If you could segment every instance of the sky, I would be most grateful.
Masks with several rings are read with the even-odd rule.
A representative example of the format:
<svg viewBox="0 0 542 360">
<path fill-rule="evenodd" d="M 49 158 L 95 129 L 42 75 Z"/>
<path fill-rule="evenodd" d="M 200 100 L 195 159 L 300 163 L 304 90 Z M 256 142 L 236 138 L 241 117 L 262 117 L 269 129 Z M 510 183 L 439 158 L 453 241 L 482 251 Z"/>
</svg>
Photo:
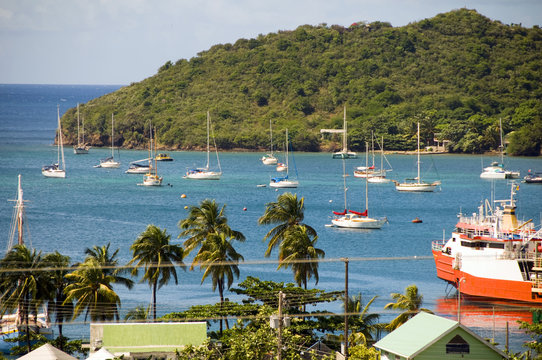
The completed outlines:
<svg viewBox="0 0 542 360">
<path fill-rule="evenodd" d="M 175 62 L 180 59 L 189 59 L 217 44 L 233 43 L 240 38 L 248 39 L 282 30 L 293 30 L 301 25 L 317 25 L 321 24 L 346 26 L 359 21 L 371 22 L 375 21 L 390 22 L 395 28 L 459 8 L 475 9 L 482 15 L 505 24 L 520 23 L 526 27 L 542 24 L 542 0 L 266 0 L 0 0 L 0 83 L 9 84 L 102 84 L 125 85 L 142 80 L 155 74 L 160 66 L 169 61 Z"/>
</svg>

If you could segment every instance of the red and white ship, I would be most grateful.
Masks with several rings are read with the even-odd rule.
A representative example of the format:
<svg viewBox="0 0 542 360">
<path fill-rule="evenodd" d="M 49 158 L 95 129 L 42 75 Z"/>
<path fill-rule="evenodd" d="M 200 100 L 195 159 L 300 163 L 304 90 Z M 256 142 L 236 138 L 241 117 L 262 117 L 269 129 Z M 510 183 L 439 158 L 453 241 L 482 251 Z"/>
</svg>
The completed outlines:
<svg viewBox="0 0 542 360">
<path fill-rule="evenodd" d="M 510 199 L 495 201 L 493 209 L 488 199 L 479 207 L 479 211 L 471 216 L 459 215 L 459 221 L 449 240 L 432 242 L 432 249 L 438 277 L 459 288 L 462 294 L 481 297 L 542 304 L 542 229 L 536 230 L 531 220 L 521 221 L 516 218 L 516 203 L 514 196 L 518 189 L 517 185 L 512 185 Z"/>
</svg>

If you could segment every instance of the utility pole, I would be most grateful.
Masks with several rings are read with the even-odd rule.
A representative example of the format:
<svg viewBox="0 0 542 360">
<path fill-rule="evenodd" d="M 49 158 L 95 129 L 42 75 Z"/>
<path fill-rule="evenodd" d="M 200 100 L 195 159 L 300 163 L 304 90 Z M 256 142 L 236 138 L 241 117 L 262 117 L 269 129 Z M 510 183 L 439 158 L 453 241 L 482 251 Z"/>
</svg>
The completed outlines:
<svg viewBox="0 0 542 360">
<path fill-rule="evenodd" d="M 278 330 L 277 353 L 277 360 L 281 360 L 282 358 L 282 328 L 283 317 L 282 314 L 282 303 L 284 295 L 282 291 L 279 291 L 278 308 L 278 315 L 279 319 Z"/>
<path fill-rule="evenodd" d="M 348 265 L 349 261 L 347 257 L 342 259 L 344 261 L 345 265 L 345 293 L 344 304 L 345 314 L 344 335 L 345 345 L 344 352 L 345 360 L 349 359 L 348 358 L 348 334 L 349 330 L 348 329 L 348 302 L 349 298 L 348 291 Z"/>
</svg>

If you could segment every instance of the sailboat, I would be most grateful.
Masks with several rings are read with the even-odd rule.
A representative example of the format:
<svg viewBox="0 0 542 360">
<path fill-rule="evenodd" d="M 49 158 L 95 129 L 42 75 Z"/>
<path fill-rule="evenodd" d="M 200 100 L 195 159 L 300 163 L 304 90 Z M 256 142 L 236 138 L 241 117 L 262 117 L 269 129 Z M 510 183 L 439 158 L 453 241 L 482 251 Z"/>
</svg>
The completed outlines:
<svg viewBox="0 0 542 360">
<path fill-rule="evenodd" d="M 78 142 L 76 146 L 74 146 L 74 154 L 78 155 L 79 154 L 88 154 L 89 148 L 84 142 L 84 121 L 83 121 L 81 134 L 82 132 L 82 140 L 81 142 L 80 129 L 80 125 L 79 106 L 79 102 L 77 105 L 77 126 L 78 138 Z"/>
<path fill-rule="evenodd" d="M 289 179 L 289 154 L 288 150 L 289 148 L 289 144 L 288 129 L 286 129 L 286 176 L 282 177 L 275 177 L 271 179 L 269 186 L 275 188 L 298 188 L 298 181 Z M 295 168 L 295 162 L 294 165 Z M 297 169 L 296 172 L 297 174 Z"/>
<path fill-rule="evenodd" d="M 372 131 L 371 132 L 371 148 L 372 164 L 370 167 L 367 161 L 365 165 L 366 166 L 361 166 L 357 167 L 354 171 L 354 177 L 361 178 L 371 177 L 379 174 L 379 172 L 375 167 L 374 143 L 374 135 Z"/>
<path fill-rule="evenodd" d="M 220 171 L 211 171 L 210 168 L 210 122 L 210 118 L 209 111 L 207 111 L 207 160 L 205 168 L 200 168 L 188 169 L 184 178 L 190 179 L 201 180 L 219 180 L 222 174 L 218 154 L 215 143 L 215 148 L 219 170 Z"/>
<path fill-rule="evenodd" d="M 47 177 L 60 178 L 66 178 L 65 164 L 63 144 L 60 118 L 59 111 L 59 106 L 57 106 L 57 114 L 58 128 L 57 132 L 58 136 L 57 141 L 57 162 L 53 164 L 42 167 L 42 174 Z"/>
<path fill-rule="evenodd" d="M 520 172 L 516 171 L 504 170 L 504 150 L 502 132 L 502 122 L 499 118 L 500 136 L 500 144 L 499 149 L 501 160 L 501 162 L 492 162 L 490 166 L 484 168 L 479 178 L 488 179 L 514 179 L 520 177 Z"/>
<path fill-rule="evenodd" d="M 341 212 L 332 211 L 335 216 L 332 220 L 333 226 L 344 228 L 369 229 L 380 229 L 387 221 L 387 217 L 379 218 L 372 218 L 368 216 L 369 203 L 368 198 L 368 177 L 365 177 L 365 211 L 361 212 L 348 209 L 347 202 L 347 198 L 346 175 L 344 159 L 343 160 L 343 177 L 344 199 L 344 210 Z M 366 163 L 368 166 L 368 145 L 366 142 Z"/>
<path fill-rule="evenodd" d="M 154 142 L 154 154 L 153 151 L 153 142 L 152 125 L 150 128 L 150 135 L 149 158 L 149 171 L 144 175 L 143 180 L 143 184 L 141 185 L 148 186 L 161 186 L 163 178 L 158 175 L 157 167 L 156 152 L 156 129 L 154 135 L 155 135 Z M 154 167 L 152 163 L 154 159 Z"/>
<path fill-rule="evenodd" d="M 274 156 L 273 151 L 273 146 L 272 127 L 272 122 L 270 119 L 270 153 L 262 157 L 261 160 L 264 165 L 276 165 L 278 161 L 276 157 Z"/>
<path fill-rule="evenodd" d="M 391 166 L 388 161 L 386 158 L 386 161 L 388 165 L 390 165 L 390 169 L 388 169 L 384 168 L 384 161 L 385 157 L 384 152 L 384 145 L 383 147 L 384 141 L 383 137 L 382 135 L 381 142 L 379 145 L 380 147 L 380 169 L 374 171 L 372 176 L 368 177 L 367 181 L 370 183 L 387 183 L 391 181 L 391 180 L 386 177 L 387 173 L 387 172 L 392 171 Z"/>
<path fill-rule="evenodd" d="M 23 318 L 23 309 L 17 309 L 16 313 L 4 315 L 0 316 L 0 353 L 9 353 L 12 347 L 18 345 L 22 345 L 21 343 L 4 341 L 4 340 L 18 338 L 26 329 L 26 325 Z M 23 232 L 26 218 L 24 208 L 23 192 L 21 184 L 21 175 L 18 175 L 18 186 L 17 197 L 11 223 L 8 247 L 8 253 L 14 245 L 15 235 L 17 235 L 17 245 L 24 245 Z M 48 321 L 48 317 L 46 313 L 40 313 L 36 315 L 32 314 L 28 314 L 29 327 L 31 332 L 38 333 L 50 339 L 53 339 L 53 331 L 50 327 Z"/>
<path fill-rule="evenodd" d="M 96 167 L 109 168 L 117 168 L 120 166 L 120 162 L 114 160 L 114 116 L 112 113 L 112 122 L 111 143 L 111 156 L 105 159 L 100 160 L 100 164 L 95 166 Z"/>
<path fill-rule="evenodd" d="M 431 183 L 421 181 L 420 168 L 420 126 L 418 122 L 417 127 L 417 177 L 413 179 L 405 179 L 405 182 L 394 181 L 396 190 L 400 191 L 411 192 L 433 192 L 437 186 L 438 186 L 442 183 L 440 181 L 436 181 Z"/>
<path fill-rule="evenodd" d="M 125 173 L 130 174 L 145 174 L 149 172 L 150 170 L 149 162 L 150 158 L 146 158 L 146 159 L 137 160 L 137 161 L 130 162 L 129 167 L 125 172 Z"/>
<path fill-rule="evenodd" d="M 333 159 L 356 159 L 358 155 L 354 152 L 348 151 L 347 142 L 347 133 L 346 110 L 346 106 L 344 106 L 343 117 L 343 129 L 321 129 L 320 132 L 323 133 L 343 133 L 343 146 L 342 150 L 333 154 Z"/>
</svg>

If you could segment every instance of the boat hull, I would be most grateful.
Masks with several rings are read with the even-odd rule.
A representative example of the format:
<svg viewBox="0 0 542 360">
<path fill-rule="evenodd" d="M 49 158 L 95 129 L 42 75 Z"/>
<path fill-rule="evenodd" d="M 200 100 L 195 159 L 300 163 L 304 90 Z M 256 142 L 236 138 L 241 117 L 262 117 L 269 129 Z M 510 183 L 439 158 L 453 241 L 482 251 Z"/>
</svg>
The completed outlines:
<svg viewBox="0 0 542 360">
<path fill-rule="evenodd" d="M 140 168 L 130 168 L 125 171 L 125 173 L 130 174 L 145 174 L 149 172 L 150 170 L 150 168 L 148 167 L 144 167 Z"/>
<path fill-rule="evenodd" d="M 205 171 L 200 171 L 202 172 L 188 172 L 185 176 L 185 178 L 189 179 L 198 180 L 218 180 L 220 179 L 222 174 L 221 172 Z"/>
<path fill-rule="evenodd" d="M 343 228 L 368 229 L 380 229 L 387 222 L 387 218 L 381 219 L 376 219 L 364 217 L 350 217 L 348 216 L 332 219 L 332 225 Z"/>
<path fill-rule="evenodd" d="M 47 170 L 42 170 L 42 175 L 46 176 L 44 177 L 57 178 L 65 178 L 66 176 L 66 174 L 64 170 L 58 169 L 49 169 Z"/>
<path fill-rule="evenodd" d="M 442 251 L 433 249 L 432 251 L 437 272 L 437 276 L 441 279 L 446 281 L 457 288 L 458 281 L 462 278 L 460 287 L 461 293 L 472 296 L 521 302 L 542 304 L 542 294 L 537 293 L 532 291 L 532 285 L 531 281 L 520 281 L 514 280 L 482 277 L 476 276 L 462 270 L 455 263 L 455 258 L 442 252 Z M 494 266 L 499 266 L 498 263 Z"/>
<path fill-rule="evenodd" d="M 354 152 L 336 152 L 338 153 L 334 153 L 332 156 L 333 159 L 356 159 L 358 158 L 356 153 Z"/>
<path fill-rule="evenodd" d="M 406 192 L 433 192 L 438 184 L 432 183 L 434 184 L 418 183 L 396 183 L 396 190 Z"/>
<path fill-rule="evenodd" d="M 269 185 L 269 186 L 273 188 L 297 188 L 299 183 L 297 182 L 299 181 L 291 180 L 283 180 L 281 181 L 273 182 L 272 180 Z"/>
<path fill-rule="evenodd" d="M 108 162 L 104 162 L 100 163 L 100 167 L 105 168 L 119 168 L 120 164 L 120 162 L 112 161 L 106 161 Z"/>
<path fill-rule="evenodd" d="M 277 158 L 273 156 L 269 155 L 267 156 L 263 156 L 261 160 L 264 165 L 276 165 L 278 162 Z"/>
<path fill-rule="evenodd" d="M 144 177 L 143 181 L 143 185 L 146 186 L 161 186 L 163 178 L 156 175 L 148 175 Z"/>
<path fill-rule="evenodd" d="M 87 154 L 89 153 L 88 149 L 80 147 L 75 147 L 74 150 L 74 154 L 78 155 L 81 154 Z"/>
</svg>

